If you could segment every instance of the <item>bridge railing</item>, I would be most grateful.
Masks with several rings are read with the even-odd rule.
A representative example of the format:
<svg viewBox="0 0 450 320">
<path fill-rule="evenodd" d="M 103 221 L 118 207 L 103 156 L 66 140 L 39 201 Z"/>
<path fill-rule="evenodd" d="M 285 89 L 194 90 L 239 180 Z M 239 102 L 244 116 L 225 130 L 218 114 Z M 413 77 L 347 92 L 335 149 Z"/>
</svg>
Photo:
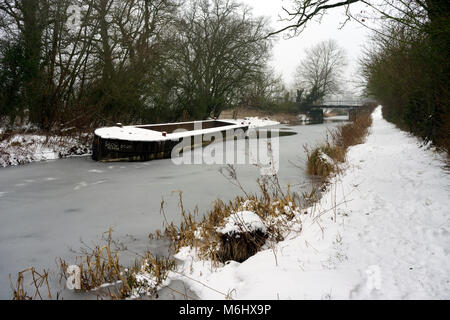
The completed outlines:
<svg viewBox="0 0 450 320">
<path fill-rule="evenodd" d="M 326 101 L 316 105 L 321 106 L 361 106 L 365 103 L 364 102 L 363 100 L 350 100 L 346 101 L 344 100 L 340 100 L 338 101 Z"/>
</svg>

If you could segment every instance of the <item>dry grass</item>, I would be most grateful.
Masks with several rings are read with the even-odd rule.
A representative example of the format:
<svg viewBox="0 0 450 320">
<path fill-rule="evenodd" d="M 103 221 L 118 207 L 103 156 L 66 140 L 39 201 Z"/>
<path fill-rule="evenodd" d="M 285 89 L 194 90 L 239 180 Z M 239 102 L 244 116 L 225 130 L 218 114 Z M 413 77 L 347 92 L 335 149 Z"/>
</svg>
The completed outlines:
<svg viewBox="0 0 450 320">
<path fill-rule="evenodd" d="M 130 297 L 139 298 L 144 296 L 148 297 L 152 297 L 156 295 L 158 289 L 166 278 L 169 271 L 174 269 L 175 265 L 174 260 L 166 258 L 158 258 L 153 256 L 149 251 L 132 267 L 124 268 L 119 262 L 118 249 L 113 249 L 112 228 L 103 237 L 105 244 L 84 250 L 83 254 L 77 258 L 75 265 L 80 269 L 80 289 L 75 291 L 85 292 L 94 291 L 101 287 L 106 287 L 110 298 L 117 299 L 122 299 Z M 68 263 L 61 259 L 59 259 L 61 279 L 69 280 L 69 275 L 67 271 L 69 267 Z"/>
<path fill-rule="evenodd" d="M 228 233 L 220 235 L 220 244 L 217 251 L 217 256 L 218 260 L 224 263 L 231 260 L 236 261 L 240 263 L 243 262 L 258 252 L 262 248 L 269 236 L 269 234 L 259 230 L 250 232 L 246 231 L 239 232 L 239 236 L 237 238 L 236 234 L 232 234 Z"/>
<path fill-rule="evenodd" d="M 168 275 L 169 271 L 175 270 L 176 264 L 175 260 L 168 258 L 159 258 L 152 255 L 149 251 L 144 258 L 139 268 L 136 268 L 131 272 L 127 270 L 128 276 L 128 287 L 133 289 L 131 293 L 133 297 L 157 297 L 157 290 L 162 286 Z"/>
<path fill-rule="evenodd" d="M 107 283 L 113 284 L 118 282 L 122 284 L 121 295 L 126 296 L 131 292 L 131 288 L 128 285 L 127 279 L 124 275 L 123 270 L 119 263 L 118 252 L 112 249 L 112 228 L 104 235 L 105 245 L 98 245 L 93 248 L 89 248 L 82 256 L 77 257 L 75 264 L 80 269 L 80 291 L 85 292 L 95 289 Z M 69 276 L 67 272 L 69 265 L 65 260 L 59 259 L 60 262 L 61 276 L 67 280 Z"/>
<path fill-rule="evenodd" d="M 199 258 L 211 260 L 214 266 L 219 266 L 223 263 L 230 260 L 241 262 L 255 254 L 263 248 L 270 249 L 271 245 L 283 240 L 286 232 L 301 232 L 301 226 L 300 216 L 303 212 L 300 208 L 301 198 L 291 193 L 290 188 L 285 193 L 279 186 L 277 176 L 258 180 L 260 188 L 260 195 L 254 195 L 238 196 L 232 201 L 226 203 L 220 200 L 215 201 L 214 206 L 201 220 L 196 221 L 197 209 L 192 213 L 186 211 L 183 204 L 182 192 L 178 193 L 183 220 L 179 226 L 166 222 L 164 234 L 158 231 L 150 237 L 154 239 L 165 238 L 171 240 L 172 248 L 176 253 L 181 248 L 187 246 L 196 249 Z M 176 261 L 170 258 L 155 257 L 148 252 L 132 267 L 124 268 L 119 261 L 117 245 L 112 239 L 112 228 L 103 236 L 104 244 L 90 248 L 86 244 L 81 253 L 76 259 L 74 265 L 80 269 L 80 288 L 74 292 L 89 292 L 100 295 L 97 290 L 101 287 L 103 295 L 107 291 L 106 297 L 114 299 L 137 298 L 150 298 L 157 297 L 158 291 L 164 284 L 170 271 L 176 272 Z M 48 297 L 51 298 L 46 272 L 39 274 L 32 269 L 20 272 L 14 291 L 14 299 L 35 299 L 41 297 L 39 288 L 46 285 L 48 289 Z M 223 234 L 218 232 L 218 228 L 223 227 L 226 219 L 232 214 L 241 211 L 251 211 L 257 214 L 265 226 L 266 232 L 250 232 L 244 225 L 238 234 Z M 32 272 L 36 293 L 28 296 L 23 286 L 25 271 Z M 65 260 L 59 258 L 60 274 L 60 283 L 69 279 L 71 275 L 67 271 L 70 266 Z M 296 230 L 290 230 L 292 223 L 296 225 Z M 162 202 L 161 211 L 164 215 L 164 202 Z"/>
<path fill-rule="evenodd" d="M 53 298 L 51 294 L 48 277 L 48 271 L 44 270 L 41 273 L 36 271 L 35 268 L 28 268 L 18 273 L 18 276 L 15 284 L 13 283 L 11 275 L 10 276 L 11 287 L 13 291 L 13 300 L 43 300 L 44 298 L 41 293 L 41 289 L 44 289 L 46 292 L 46 299 L 51 299 Z M 31 295 L 28 294 L 27 289 L 28 285 L 35 293 Z M 25 283 L 27 278 L 31 278 L 29 284 Z"/>
<path fill-rule="evenodd" d="M 346 153 L 349 147 L 352 146 L 363 143 L 367 135 L 372 122 L 371 114 L 374 109 L 367 109 L 359 112 L 353 122 L 339 127 L 330 131 L 324 144 L 318 146 L 313 149 L 309 149 L 306 145 L 305 148 L 307 155 L 307 173 L 314 176 L 325 178 L 339 170 L 338 164 L 346 161 Z"/>
<path fill-rule="evenodd" d="M 195 249 L 200 258 L 212 261 L 215 266 L 230 260 L 241 262 L 258 252 L 266 243 L 282 241 L 284 232 L 289 228 L 289 224 L 301 211 L 299 204 L 300 198 L 292 194 L 289 189 L 285 193 L 281 190 L 277 181 L 259 180 L 260 195 L 245 194 L 247 196 L 238 196 L 232 201 L 226 202 L 216 200 L 212 209 L 200 220 L 196 221 L 197 210 L 192 213 L 185 211 L 183 204 L 182 195 L 180 191 L 180 206 L 183 219 L 179 226 L 167 222 L 164 234 L 171 242 L 174 252 L 178 252 L 183 247 L 190 247 Z M 225 225 L 226 218 L 233 214 L 242 211 L 250 211 L 256 213 L 266 228 L 267 232 L 250 232 L 244 228 L 238 235 L 222 234 L 218 230 Z M 161 211 L 164 216 L 164 203 L 161 203 Z"/>
<path fill-rule="evenodd" d="M 345 162 L 345 149 L 335 146 L 328 138 L 324 144 L 317 147 L 310 151 L 306 145 L 305 150 L 307 154 L 307 164 L 306 169 L 308 174 L 321 177 L 327 177 L 338 169 L 336 162 Z"/>
<path fill-rule="evenodd" d="M 289 187 L 285 192 L 281 187 L 276 175 L 258 180 L 260 192 L 256 195 L 247 193 L 239 182 L 234 168 L 230 166 L 227 173 L 230 181 L 241 189 L 243 194 L 228 202 L 216 200 L 212 208 L 199 220 L 197 207 L 191 213 L 184 208 L 182 192 L 179 192 L 179 203 L 182 219 L 181 223 L 177 226 L 165 218 L 164 233 L 159 231 L 149 237 L 155 239 L 164 238 L 170 240 L 172 250 L 176 253 L 184 247 L 195 249 L 198 258 L 211 261 L 213 266 L 219 266 L 230 260 L 242 262 L 263 249 L 275 248 L 276 243 L 282 241 L 289 232 L 302 232 L 302 215 L 307 211 L 303 209 L 315 203 L 319 197 L 316 187 L 309 193 L 305 193 L 300 196 L 291 192 Z M 112 249 L 112 229 L 105 233 L 105 244 L 85 251 L 78 259 L 76 264 L 81 270 L 81 291 L 85 292 L 94 290 L 106 284 L 121 284 L 116 291 L 110 293 L 110 297 L 121 299 L 129 297 L 139 298 L 156 296 L 158 290 L 167 278 L 169 271 L 177 272 L 175 260 L 168 258 L 157 258 L 148 253 L 131 268 L 125 268 L 120 265 L 117 250 Z M 329 133 L 326 143 L 308 153 L 308 173 L 329 176 L 337 170 L 337 163 L 345 161 L 345 154 L 348 147 L 363 142 L 371 123 L 370 111 L 360 114 L 353 123 L 340 127 Z M 240 211 L 250 211 L 258 215 L 265 227 L 266 232 L 246 230 L 245 226 L 237 234 L 223 234 L 218 230 L 225 225 L 227 218 Z M 39 293 L 29 297 L 23 288 L 23 275 L 19 274 L 19 278 L 14 290 L 14 298 L 31 298 L 40 297 Z M 67 279 L 67 263 L 60 259 L 61 277 Z M 46 273 L 38 276 L 40 286 L 46 282 Z M 164 209 L 165 205 L 163 200 L 161 206 L 161 213 L 165 217 Z M 325 154 L 327 159 L 331 159 L 331 162 L 323 161 Z M 276 250 L 273 249 L 276 261 Z"/>
</svg>

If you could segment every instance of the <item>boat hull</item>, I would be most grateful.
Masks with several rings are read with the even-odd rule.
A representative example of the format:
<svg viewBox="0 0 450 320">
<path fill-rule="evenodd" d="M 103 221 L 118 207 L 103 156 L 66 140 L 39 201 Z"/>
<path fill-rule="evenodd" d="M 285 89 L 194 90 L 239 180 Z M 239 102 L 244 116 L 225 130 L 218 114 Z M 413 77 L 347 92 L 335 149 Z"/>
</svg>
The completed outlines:
<svg viewBox="0 0 450 320">
<path fill-rule="evenodd" d="M 191 148 L 205 146 L 211 142 L 202 142 L 205 141 L 211 141 L 211 133 L 201 133 L 201 130 L 200 133 L 192 132 L 192 134 L 184 137 L 171 139 L 163 138 L 161 140 L 153 141 L 137 141 L 109 138 L 104 138 L 94 133 L 92 159 L 96 161 L 108 162 L 127 161 L 148 161 L 158 159 L 164 159 L 171 158 L 173 149 L 182 142 L 182 139 L 189 138 L 192 140 Z M 223 126 L 223 130 L 219 129 L 214 133 L 220 132 L 223 138 L 226 138 L 226 134 L 228 130 L 227 126 Z M 243 125 L 238 128 L 246 132 L 250 126 L 247 125 Z M 193 141 L 203 141 L 198 145 L 194 145 Z M 177 124 L 169 124 L 174 128 Z M 205 135 L 210 137 L 208 139 L 204 139 Z M 148 126 L 142 126 L 139 128 L 145 128 Z M 186 126 L 184 122 L 183 126 Z"/>
</svg>

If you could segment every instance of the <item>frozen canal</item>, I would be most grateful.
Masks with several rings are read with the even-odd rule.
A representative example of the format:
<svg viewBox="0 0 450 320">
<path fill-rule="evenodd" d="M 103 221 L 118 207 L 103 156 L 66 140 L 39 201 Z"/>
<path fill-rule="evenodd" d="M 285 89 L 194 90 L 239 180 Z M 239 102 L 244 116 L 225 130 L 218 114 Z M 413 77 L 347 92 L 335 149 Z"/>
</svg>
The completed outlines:
<svg viewBox="0 0 450 320">
<path fill-rule="evenodd" d="M 173 191 L 182 189 L 185 207 L 191 209 L 198 205 L 200 214 L 209 208 L 214 200 L 220 198 L 227 201 L 240 193 L 239 189 L 228 182 L 219 171 L 221 165 L 174 165 L 171 160 L 160 160 L 142 163 L 100 163 L 92 161 L 90 157 L 78 157 L 0 169 L 0 299 L 11 299 L 10 273 L 15 281 L 18 272 L 31 266 L 56 270 L 55 258 L 62 257 L 72 263 L 75 256 L 71 249 L 78 250 L 82 245 L 80 239 L 89 245 L 98 242 L 102 233 L 113 227 L 114 237 L 127 246 L 130 251 L 143 253 L 146 248 L 156 250 L 149 241 L 148 234 L 162 228 L 163 218 L 159 211 L 162 197 L 167 202 L 166 215 L 168 220 L 179 221 L 178 196 Z M 334 127 L 336 123 L 288 127 L 299 134 L 280 138 L 280 167 L 279 176 L 283 186 L 290 182 L 295 190 L 311 185 L 303 170 L 305 157 L 303 146 L 306 142 L 311 145 L 324 140 L 327 129 Z M 238 177 L 248 191 L 257 191 L 256 181 L 260 170 L 250 165 L 237 166 Z M 130 256 L 130 263 L 135 258 Z"/>
</svg>

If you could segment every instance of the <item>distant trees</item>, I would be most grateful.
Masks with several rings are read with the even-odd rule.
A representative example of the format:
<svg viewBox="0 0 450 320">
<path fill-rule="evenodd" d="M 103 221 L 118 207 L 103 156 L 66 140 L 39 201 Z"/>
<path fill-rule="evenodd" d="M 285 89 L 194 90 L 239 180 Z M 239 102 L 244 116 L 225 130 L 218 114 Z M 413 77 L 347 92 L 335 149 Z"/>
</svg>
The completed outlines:
<svg viewBox="0 0 450 320">
<path fill-rule="evenodd" d="M 269 110 L 272 109 L 276 109 L 277 105 L 283 102 L 287 91 L 280 76 L 276 76 L 274 69 L 268 69 L 258 75 L 260 76 L 254 78 L 252 82 L 241 88 L 242 92 L 240 102 L 235 106 L 243 106 L 248 108 Z"/>
<path fill-rule="evenodd" d="M 7 116 L 12 123 L 18 119 L 31 122 L 43 130 L 56 130 L 62 127 L 89 127 L 118 122 L 128 123 L 174 121 L 184 118 L 200 119 L 219 114 L 222 109 L 239 103 L 243 93 L 242 88 L 254 82 L 264 72 L 271 43 L 265 36 L 268 32 L 262 19 L 253 17 L 248 9 L 230 0 L 151 0 L 0 0 L 0 117 Z"/>
<path fill-rule="evenodd" d="M 296 72 L 296 85 L 298 89 L 297 101 L 300 105 L 301 111 L 306 111 L 313 103 L 321 100 L 327 95 L 338 93 L 340 89 L 340 81 L 342 81 L 342 74 L 346 65 L 346 55 L 344 50 L 338 45 L 336 41 L 330 39 L 319 43 L 310 48 L 305 50 L 305 57 L 300 63 Z"/>
<path fill-rule="evenodd" d="M 31 1 L 9 0 L 1 0 L 0 5 L 0 38 L 0 63 L 1 67 L 0 78 L 8 80 L 0 85 L 0 115 L 8 115 L 13 122 L 17 115 L 23 118 L 27 112 L 27 120 L 45 130 L 49 130 L 68 122 L 72 125 L 84 126 L 102 122 L 122 121 L 126 122 L 140 119 L 148 98 L 158 94 L 148 89 L 155 80 L 154 75 L 161 62 L 169 36 L 164 26 L 172 20 L 177 5 L 171 0 L 35 0 Z"/>
<path fill-rule="evenodd" d="M 171 60 L 179 77 L 179 93 L 180 103 L 189 114 L 196 118 L 202 118 L 206 116 L 218 116 L 223 109 L 231 107 L 237 104 L 242 93 L 241 88 L 260 79 L 266 66 L 269 54 L 270 42 L 265 37 L 268 31 L 262 18 L 253 18 L 249 10 L 241 5 L 229 0 L 200 0 L 189 4 L 185 13 L 177 20 L 175 41 L 177 45 Z"/>
<path fill-rule="evenodd" d="M 402 12 L 397 14 L 396 18 L 388 19 L 377 32 L 373 34 L 370 47 L 366 48 L 365 54 L 361 60 L 362 71 L 366 82 L 367 93 L 375 96 L 384 107 L 383 112 L 384 117 L 405 129 L 423 138 L 425 142 L 432 142 L 443 149 L 450 150 L 450 99 L 449 94 L 450 86 L 448 80 L 450 72 L 449 56 L 450 26 L 450 6 L 448 1 L 429 1 L 423 2 L 409 1 Z"/>
<path fill-rule="evenodd" d="M 450 44 L 450 2 L 445 0 L 398 0 L 394 1 L 384 0 L 379 1 L 365 0 L 292 0 L 290 7 L 285 8 L 285 27 L 272 33 L 274 34 L 290 30 L 294 36 L 299 34 L 309 22 L 336 8 L 345 8 L 347 19 L 356 21 L 373 30 L 372 41 L 361 61 L 362 69 L 366 84 L 366 91 L 383 104 L 383 113 L 385 118 L 448 151 L 450 147 L 450 115 L 449 82 L 450 66 L 449 62 Z M 359 10 L 355 15 L 352 11 L 353 5 L 358 2 L 365 5 L 365 10 Z"/>
<path fill-rule="evenodd" d="M 449 150 L 450 144 L 449 136 L 450 124 L 448 73 L 448 61 L 443 59 L 443 52 L 437 51 L 430 37 L 422 33 L 397 24 L 387 24 L 383 30 L 383 34 L 373 34 L 371 46 L 367 48 L 361 62 L 363 74 L 366 81 L 366 88 L 367 94 L 375 96 L 383 106 L 383 114 L 386 119 L 395 123 L 401 127 L 421 137 L 426 141 L 432 141 L 437 145 Z"/>
</svg>

